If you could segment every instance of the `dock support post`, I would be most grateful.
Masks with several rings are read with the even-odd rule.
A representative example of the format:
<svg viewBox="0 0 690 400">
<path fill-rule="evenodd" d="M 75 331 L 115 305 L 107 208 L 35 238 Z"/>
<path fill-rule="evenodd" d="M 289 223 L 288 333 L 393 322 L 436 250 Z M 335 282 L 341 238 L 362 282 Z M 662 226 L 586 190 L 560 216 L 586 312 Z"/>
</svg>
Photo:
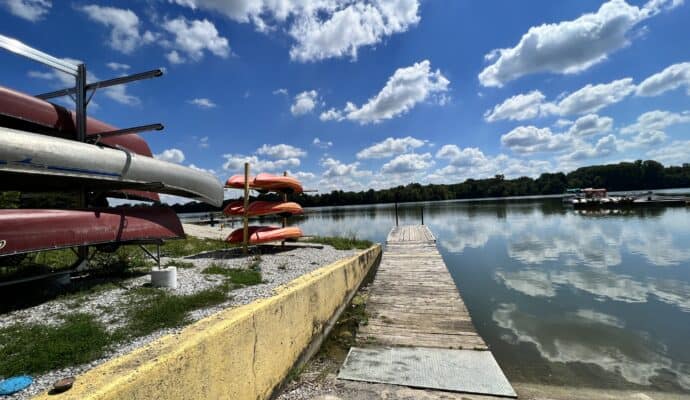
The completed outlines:
<svg viewBox="0 0 690 400">
<path fill-rule="evenodd" d="M 421 217 L 421 225 L 424 225 L 424 207 L 422 207 L 424 206 L 420 207 Z"/>
<path fill-rule="evenodd" d="M 398 213 L 398 204 L 396 200 L 395 205 L 395 215 L 396 223 L 396 227 L 399 226 Z"/>
<path fill-rule="evenodd" d="M 245 163 L 244 168 L 244 196 L 243 219 L 243 248 L 242 250 L 244 255 L 248 255 L 248 244 L 249 240 L 248 221 L 249 192 L 249 180 L 250 170 L 249 163 Z"/>
</svg>

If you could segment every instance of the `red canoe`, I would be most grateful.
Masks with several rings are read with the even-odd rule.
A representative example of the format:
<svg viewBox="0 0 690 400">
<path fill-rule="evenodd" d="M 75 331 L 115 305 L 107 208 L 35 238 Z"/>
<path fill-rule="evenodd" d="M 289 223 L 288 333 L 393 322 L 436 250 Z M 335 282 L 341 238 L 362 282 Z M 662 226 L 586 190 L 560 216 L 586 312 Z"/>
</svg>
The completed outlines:
<svg viewBox="0 0 690 400">
<path fill-rule="evenodd" d="M 167 207 L 121 207 L 84 210 L 22 209 L 0 209 L 0 256 L 79 246 L 112 243 L 125 243 L 148 242 L 157 240 L 182 238 L 185 236 L 183 228 L 175 212 Z"/>
<path fill-rule="evenodd" d="M 285 227 L 285 228 L 269 226 L 249 226 L 249 244 L 258 244 L 267 242 L 278 241 L 289 239 L 295 239 L 303 236 L 302 230 L 298 227 Z M 233 243 L 243 243 L 243 229 L 239 228 L 234 231 L 227 237 L 226 241 Z"/>
<path fill-rule="evenodd" d="M 254 201 L 249 204 L 248 209 L 248 216 L 279 215 L 288 215 L 301 214 L 303 211 L 302 207 L 298 204 L 294 202 L 281 202 L 259 201 Z M 241 201 L 229 203 L 228 205 L 224 210 L 225 215 L 243 215 L 244 211 L 243 202 Z"/>
<path fill-rule="evenodd" d="M 75 137 L 76 126 L 74 113 L 63 107 L 5 87 L 0 86 L 0 126 L 31 132 L 70 139 Z M 120 146 L 133 152 L 145 156 L 152 157 L 152 153 L 146 141 L 137 134 L 127 134 L 102 139 L 100 142 L 112 147 Z M 87 118 L 87 136 L 94 136 L 100 133 L 116 130 L 117 128 L 92 118 Z M 126 197 L 136 198 L 145 200 L 160 201 L 157 193 L 129 190 L 124 192 Z"/>
<path fill-rule="evenodd" d="M 261 173 L 254 177 L 249 177 L 249 187 L 252 189 L 278 192 L 297 193 L 302 193 L 303 189 L 301 183 L 296 179 L 292 177 L 275 175 L 265 173 Z M 226 187 L 230 188 L 243 189 L 244 187 L 244 175 L 235 175 L 227 180 Z"/>
</svg>

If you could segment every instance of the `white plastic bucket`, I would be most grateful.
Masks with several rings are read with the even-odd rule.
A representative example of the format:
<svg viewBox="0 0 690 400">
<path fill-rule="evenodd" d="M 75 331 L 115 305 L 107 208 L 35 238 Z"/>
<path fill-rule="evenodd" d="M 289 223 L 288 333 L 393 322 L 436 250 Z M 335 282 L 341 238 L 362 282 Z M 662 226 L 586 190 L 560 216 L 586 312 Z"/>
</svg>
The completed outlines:
<svg viewBox="0 0 690 400">
<path fill-rule="evenodd" d="M 177 278 L 176 267 L 172 266 L 162 269 L 155 269 L 151 270 L 151 282 L 152 286 L 157 287 L 163 287 L 175 289 L 177 288 Z"/>
</svg>

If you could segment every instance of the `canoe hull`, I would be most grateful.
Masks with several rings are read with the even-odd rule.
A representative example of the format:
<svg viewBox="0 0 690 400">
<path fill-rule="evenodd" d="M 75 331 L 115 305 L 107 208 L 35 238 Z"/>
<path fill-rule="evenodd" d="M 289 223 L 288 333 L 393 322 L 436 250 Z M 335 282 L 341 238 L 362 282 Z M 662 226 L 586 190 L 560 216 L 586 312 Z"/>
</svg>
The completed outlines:
<svg viewBox="0 0 690 400">
<path fill-rule="evenodd" d="M 296 239 L 304 235 L 302 231 L 299 227 L 284 227 L 286 228 L 267 226 L 249 226 L 249 244 L 255 244 L 292 239 Z M 226 241 L 236 244 L 243 242 L 243 229 L 239 228 L 234 231 L 227 237 Z"/>
<path fill-rule="evenodd" d="M 196 199 L 217 206 L 223 205 L 223 186 L 212 174 L 179 165 L 132 153 L 122 149 L 114 149 L 0 127 L 0 190 L 45 191 L 56 187 L 64 190 L 75 189 L 83 186 L 91 190 L 113 190 L 126 189 L 143 190 L 176 195 Z"/>
<path fill-rule="evenodd" d="M 0 126 L 18 130 L 71 139 L 76 136 L 76 125 L 74 113 L 63 107 L 11 89 L 0 86 Z M 133 152 L 144 156 L 153 157 L 152 153 L 146 141 L 137 134 L 127 134 L 103 139 L 99 142 L 112 147 L 120 146 Z M 87 118 L 87 136 L 94 136 L 100 133 L 116 130 L 118 128 L 92 118 Z M 132 191 L 124 193 L 110 193 L 114 197 L 123 197 L 160 202 L 158 194 L 150 192 Z"/>
<path fill-rule="evenodd" d="M 119 244 L 156 241 L 181 238 L 185 236 L 184 231 L 179 219 L 173 210 L 167 207 L 124 207 L 81 210 L 23 209 L 0 210 L 0 256 L 5 256 L 30 252 L 80 246 L 114 243 Z"/>
</svg>

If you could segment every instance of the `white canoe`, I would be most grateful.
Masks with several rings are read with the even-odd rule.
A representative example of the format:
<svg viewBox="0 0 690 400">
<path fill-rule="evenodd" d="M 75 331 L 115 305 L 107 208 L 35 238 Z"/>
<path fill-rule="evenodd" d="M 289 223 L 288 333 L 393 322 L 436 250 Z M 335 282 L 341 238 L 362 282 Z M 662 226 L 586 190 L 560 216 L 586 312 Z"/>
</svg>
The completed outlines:
<svg viewBox="0 0 690 400">
<path fill-rule="evenodd" d="M 84 187 L 91 191 L 126 189 L 138 189 L 187 197 L 221 207 L 223 199 L 223 186 L 214 175 L 179 165 L 136 154 L 121 148 L 116 149 L 0 127 L 0 190 L 14 190 L 35 192 L 73 189 Z"/>
</svg>

